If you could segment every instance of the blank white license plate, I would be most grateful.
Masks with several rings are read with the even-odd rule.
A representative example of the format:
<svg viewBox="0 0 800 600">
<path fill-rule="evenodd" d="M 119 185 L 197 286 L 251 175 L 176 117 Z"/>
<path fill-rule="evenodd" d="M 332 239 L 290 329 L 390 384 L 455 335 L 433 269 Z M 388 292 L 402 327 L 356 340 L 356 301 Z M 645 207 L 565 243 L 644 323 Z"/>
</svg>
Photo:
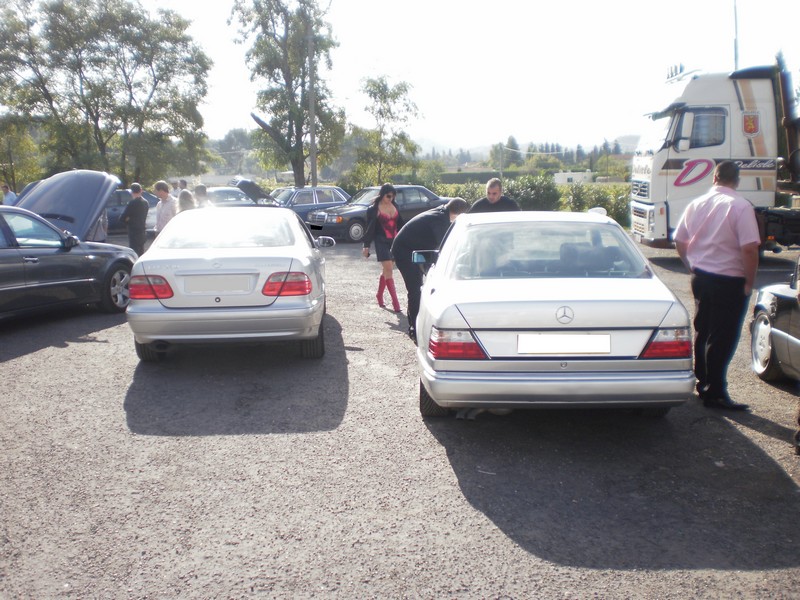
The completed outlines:
<svg viewBox="0 0 800 600">
<path fill-rule="evenodd" d="M 610 335 L 604 334 L 519 334 L 518 339 L 518 354 L 548 355 L 585 354 L 608 354 L 611 350 Z"/>
<path fill-rule="evenodd" d="M 230 275 L 198 276 L 186 276 L 184 282 L 184 288 L 187 293 L 245 293 L 250 291 L 251 287 L 251 276 L 246 274 L 232 274 Z"/>
</svg>

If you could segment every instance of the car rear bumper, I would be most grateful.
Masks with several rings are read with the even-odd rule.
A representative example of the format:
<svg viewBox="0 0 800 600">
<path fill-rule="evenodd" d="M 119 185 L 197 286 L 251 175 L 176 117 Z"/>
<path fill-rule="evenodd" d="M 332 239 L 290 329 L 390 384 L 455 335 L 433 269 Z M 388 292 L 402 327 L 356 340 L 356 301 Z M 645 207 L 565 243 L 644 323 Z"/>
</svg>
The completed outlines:
<svg viewBox="0 0 800 600">
<path fill-rule="evenodd" d="M 127 311 L 127 318 L 135 339 L 139 343 L 166 342 L 175 344 L 205 342 L 262 341 L 296 340 L 309 339 L 317 337 L 324 310 L 324 302 L 320 301 L 311 307 L 286 309 L 233 309 L 198 311 L 194 310 L 171 310 L 137 303 L 130 305 Z"/>
<path fill-rule="evenodd" d="M 685 403 L 693 394 L 695 378 L 691 371 L 561 373 L 436 372 L 420 364 L 420 378 L 427 391 L 438 405 L 448 408 L 474 407 L 499 408 L 632 407 L 675 406 Z"/>
</svg>

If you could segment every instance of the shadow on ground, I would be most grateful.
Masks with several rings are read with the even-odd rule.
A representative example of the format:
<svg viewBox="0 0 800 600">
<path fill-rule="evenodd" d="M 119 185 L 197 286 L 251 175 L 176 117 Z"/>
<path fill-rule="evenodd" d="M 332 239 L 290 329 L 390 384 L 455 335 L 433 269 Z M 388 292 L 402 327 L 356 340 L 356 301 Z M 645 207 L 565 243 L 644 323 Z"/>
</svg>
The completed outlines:
<svg viewBox="0 0 800 600">
<path fill-rule="evenodd" d="M 321 359 L 303 359 L 296 343 L 187 346 L 172 348 L 164 361 L 156 363 L 139 363 L 125 399 L 124 406 L 130 431 L 142 435 L 192 436 L 285 433 L 302 433 L 333 430 L 341 423 L 346 410 L 348 393 L 348 366 L 339 323 L 329 313 L 323 321 L 327 354 Z M 297 363 L 304 365 L 303 380 L 297 381 Z"/>
<path fill-rule="evenodd" d="M 445 448 L 465 498 L 527 552 L 561 565 L 600 569 L 716 569 L 759 570 L 800 566 L 800 494 L 796 485 L 777 464 L 731 425 L 723 415 L 694 404 L 674 409 L 666 419 L 654 420 L 615 411 L 522 411 L 503 417 L 483 414 L 474 422 L 430 418 L 428 428 Z"/>
</svg>

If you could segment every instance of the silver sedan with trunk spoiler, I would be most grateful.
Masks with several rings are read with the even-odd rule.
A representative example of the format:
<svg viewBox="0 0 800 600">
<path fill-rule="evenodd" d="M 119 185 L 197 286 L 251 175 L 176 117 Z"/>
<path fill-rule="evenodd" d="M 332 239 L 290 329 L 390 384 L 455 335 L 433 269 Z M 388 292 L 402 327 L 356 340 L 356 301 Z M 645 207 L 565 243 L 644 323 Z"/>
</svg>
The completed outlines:
<svg viewBox="0 0 800 600">
<path fill-rule="evenodd" d="M 450 409 L 493 409 L 501 412 L 524 408 L 608 407 L 641 409 L 650 414 L 664 416 L 671 407 L 685 403 L 693 393 L 692 348 L 688 313 L 671 291 L 657 278 L 623 229 L 613 220 L 597 213 L 531 212 L 460 215 L 439 250 L 415 252 L 415 262 L 431 264 L 423 289 L 419 315 L 416 323 L 421 413 L 425 416 L 446 415 Z"/>
<path fill-rule="evenodd" d="M 301 219 L 291 210 L 266 206 L 197 209 L 179 213 L 159 235 L 145 254 L 135 263 L 131 278 L 131 302 L 127 310 L 128 322 L 133 332 L 136 351 L 141 360 L 149 361 L 161 359 L 171 345 L 213 342 L 259 342 L 297 340 L 305 357 L 318 358 L 325 354 L 322 321 L 325 311 L 325 260 L 319 248 L 336 244 L 332 238 L 313 238 Z"/>
</svg>

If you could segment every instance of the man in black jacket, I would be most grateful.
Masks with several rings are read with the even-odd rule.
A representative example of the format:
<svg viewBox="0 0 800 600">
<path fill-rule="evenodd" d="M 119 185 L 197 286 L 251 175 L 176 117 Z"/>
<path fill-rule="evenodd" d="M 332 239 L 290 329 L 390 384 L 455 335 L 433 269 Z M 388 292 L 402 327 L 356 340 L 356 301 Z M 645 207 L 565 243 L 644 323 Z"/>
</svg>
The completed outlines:
<svg viewBox="0 0 800 600">
<path fill-rule="evenodd" d="M 519 211 L 521 210 L 517 202 L 503 194 L 502 181 L 497 178 L 491 178 L 486 185 L 486 197 L 478 201 L 470 208 L 469 213 L 499 212 L 508 211 Z"/>
<path fill-rule="evenodd" d="M 408 334 L 416 342 L 415 325 L 420 303 L 423 274 L 420 266 L 412 262 L 412 253 L 416 250 L 434 250 L 439 247 L 451 223 L 458 215 L 467 211 L 468 205 L 463 199 L 454 198 L 446 204 L 422 213 L 412 218 L 400 229 L 393 242 L 391 249 L 395 263 L 403 278 L 407 290 L 408 304 L 407 316 L 409 325 Z"/>
<path fill-rule="evenodd" d="M 146 199 L 142 197 L 142 186 L 138 183 L 132 183 L 130 187 L 132 198 L 126 206 L 120 218 L 122 222 L 127 224 L 129 241 L 129 245 L 140 257 L 144 252 L 144 248 L 146 240 L 146 220 L 149 209 L 149 205 Z"/>
</svg>

